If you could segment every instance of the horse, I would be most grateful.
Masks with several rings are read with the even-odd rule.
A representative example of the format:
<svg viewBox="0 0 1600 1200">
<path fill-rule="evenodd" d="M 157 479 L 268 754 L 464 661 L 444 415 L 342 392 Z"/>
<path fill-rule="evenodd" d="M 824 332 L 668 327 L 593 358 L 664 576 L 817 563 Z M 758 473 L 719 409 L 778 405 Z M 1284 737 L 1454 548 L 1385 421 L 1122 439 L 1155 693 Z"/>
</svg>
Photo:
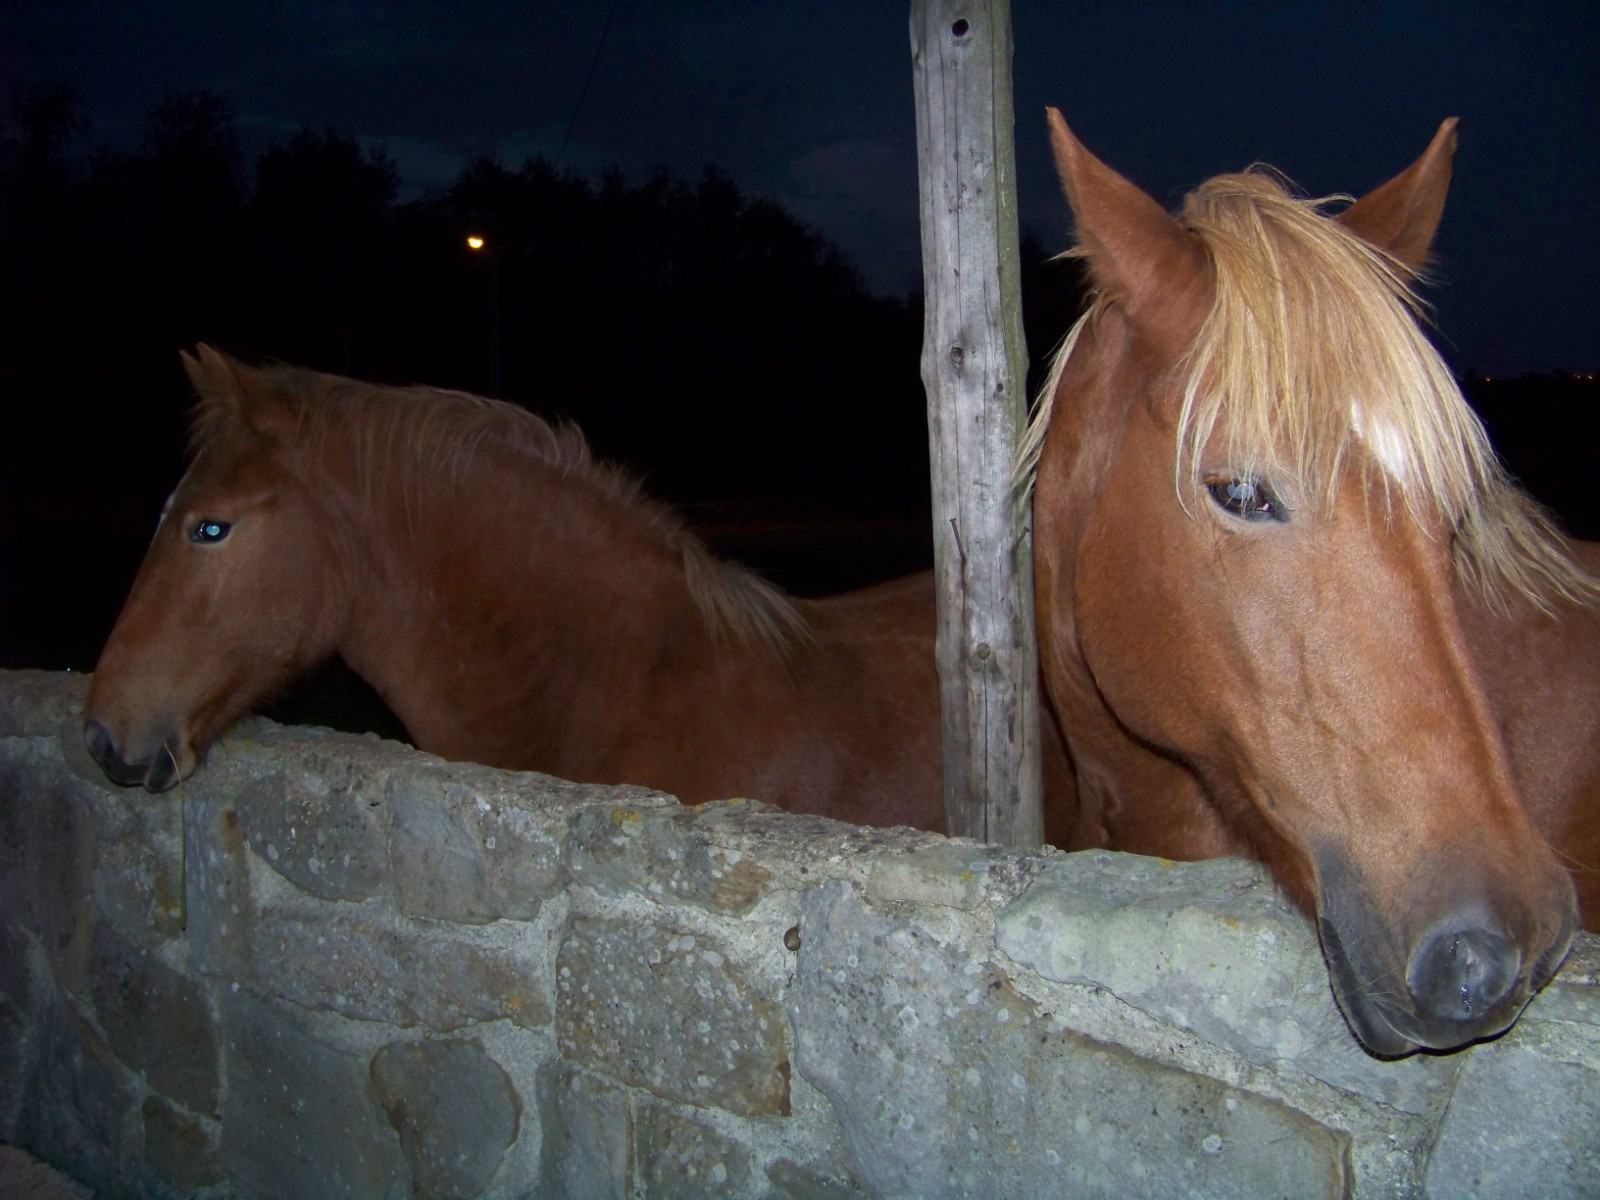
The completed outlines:
<svg viewBox="0 0 1600 1200">
<path fill-rule="evenodd" d="M 1237 854 L 1260 858 L 1316 922 L 1338 1004 L 1357 1039 L 1379 1057 L 1459 1046 L 1504 1031 L 1564 960 L 1577 922 L 1574 882 L 1555 851 L 1582 865 L 1591 920 L 1600 913 L 1595 892 L 1600 640 L 1596 582 L 1542 512 L 1512 484 L 1424 329 L 1426 311 L 1416 294 L 1450 180 L 1457 121 L 1447 119 L 1414 165 L 1363 197 L 1305 198 L 1267 167 L 1214 177 L 1188 196 L 1177 216 L 1091 154 L 1053 108 L 1046 112 L 1054 156 L 1091 284 L 1091 302 L 1056 354 L 1025 443 L 1024 478 L 1032 482 L 1040 653 L 1044 679 L 1078 776 L 1066 842 L 1185 859 Z M 1566 703 L 1558 728 L 1540 722 L 1537 706 Z M 1542 667 L 1516 659 L 1537 649 Z"/>
<path fill-rule="evenodd" d="M 627 474 L 594 458 L 581 434 L 508 404 L 441 389 L 381 387 L 285 365 L 252 367 L 203 344 L 181 360 L 197 393 L 189 466 L 172 496 L 95 670 L 83 717 L 87 747 L 113 781 L 161 792 L 192 774 L 209 744 L 234 720 L 308 668 L 337 654 L 378 692 L 419 748 L 446 757 L 594 783 L 645 784 L 691 803 L 740 796 L 859 823 L 942 828 L 939 692 L 934 660 L 935 590 L 931 572 L 821 600 L 794 600 L 743 568 L 721 560 Z M 1046 749 L 1057 784 L 1068 772 L 1058 742 Z"/>
</svg>

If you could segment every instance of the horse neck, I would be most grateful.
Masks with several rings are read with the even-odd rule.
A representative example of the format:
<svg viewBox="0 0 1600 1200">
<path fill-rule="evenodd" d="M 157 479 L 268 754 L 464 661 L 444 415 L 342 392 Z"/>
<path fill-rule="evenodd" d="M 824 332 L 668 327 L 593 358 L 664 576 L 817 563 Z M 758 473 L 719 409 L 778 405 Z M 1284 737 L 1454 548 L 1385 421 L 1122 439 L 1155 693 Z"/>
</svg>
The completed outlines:
<svg viewBox="0 0 1600 1200">
<path fill-rule="evenodd" d="M 688 588 L 680 549 L 649 511 L 575 469 L 569 472 L 498 447 L 482 446 L 459 483 L 440 476 L 405 481 L 366 516 L 367 594 L 343 652 L 351 667 L 373 684 L 419 743 L 441 753 L 505 765 L 561 769 L 560 745 L 574 725 L 621 719 L 616 696 L 639 692 L 643 679 L 669 676 L 668 663 L 715 661 L 712 638 Z M 514 727 L 515 744 L 499 745 L 500 732 Z"/>
</svg>

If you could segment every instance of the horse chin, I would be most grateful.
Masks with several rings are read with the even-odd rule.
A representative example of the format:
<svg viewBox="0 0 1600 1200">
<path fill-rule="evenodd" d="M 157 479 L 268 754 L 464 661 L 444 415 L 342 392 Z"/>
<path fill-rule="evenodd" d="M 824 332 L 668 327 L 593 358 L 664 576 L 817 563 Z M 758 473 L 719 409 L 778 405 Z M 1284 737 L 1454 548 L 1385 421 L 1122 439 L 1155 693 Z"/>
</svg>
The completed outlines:
<svg viewBox="0 0 1600 1200">
<path fill-rule="evenodd" d="M 1326 919 L 1318 919 L 1321 942 L 1330 973 L 1333 993 L 1340 1010 L 1355 1036 L 1370 1053 L 1384 1058 L 1398 1058 L 1421 1049 L 1421 1043 L 1400 1031 L 1391 1017 L 1365 989 L 1334 924 Z"/>
</svg>

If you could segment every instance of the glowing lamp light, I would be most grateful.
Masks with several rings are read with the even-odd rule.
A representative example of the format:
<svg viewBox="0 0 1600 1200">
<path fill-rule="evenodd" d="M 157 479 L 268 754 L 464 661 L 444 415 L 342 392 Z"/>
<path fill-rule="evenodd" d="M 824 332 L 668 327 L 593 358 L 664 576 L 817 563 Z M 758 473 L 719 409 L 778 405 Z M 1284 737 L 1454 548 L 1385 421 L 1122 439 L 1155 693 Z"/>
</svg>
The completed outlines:
<svg viewBox="0 0 1600 1200">
<path fill-rule="evenodd" d="M 469 249 L 475 252 L 482 251 L 486 245 L 486 239 L 480 235 L 474 234 L 466 236 L 466 244 Z"/>
</svg>

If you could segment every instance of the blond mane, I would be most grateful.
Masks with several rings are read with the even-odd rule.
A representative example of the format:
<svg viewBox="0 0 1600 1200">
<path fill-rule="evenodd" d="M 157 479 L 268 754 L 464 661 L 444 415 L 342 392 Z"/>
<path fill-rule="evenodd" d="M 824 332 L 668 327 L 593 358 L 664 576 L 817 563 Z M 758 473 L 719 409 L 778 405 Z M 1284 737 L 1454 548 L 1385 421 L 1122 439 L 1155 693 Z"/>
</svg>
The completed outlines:
<svg viewBox="0 0 1600 1200">
<path fill-rule="evenodd" d="M 1187 197 L 1179 221 L 1195 235 L 1210 260 L 1215 295 L 1210 312 L 1176 372 L 1180 409 L 1174 472 L 1181 501 L 1199 484 L 1204 450 L 1220 443 L 1233 470 L 1289 479 L 1313 510 L 1327 510 L 1343 469 L 1362 469 L 1379 485 L 1386 514 L 1396 492 L 1417 519 L 1441 518 L 1453 532 L 1453 559 L 1460 579 L 1499 610 L 1518 595 L 1547 610 L 1557 598 L 1584 604 L 1600 599 L 1600 584 L 1571 560 L 1546 514 L 1509 480 L 1455 380 L 1424 332 L 1427 309 L 1412 288 L 1409 269 L 1331 218 L 1329 208 L 1349 197 L 1302 198 L 1265 168 L 1208 180 Z M 1078 337 L 1106 303 L 1102 295 L 1072 329 L 1056 357 L 1021 452 L 1026 471 L 1036 467 L 1056 390 Z"/>
<path fill-rule="evenodd" d="M 785 656 L 810 637 L 806 621 L 792 600 L 774 586 L 740 566 L 717 558 L 670 508 L 645 496 L 637 478 L 594 457 L 580 429 L 552 424 L 518 406 L 461 392 L 422 386 L 388 387 L 290 366 L 254 367 L 249 397 L 203 395 L 191 421 L 190 457 L 229 447 L 258 445 L 265 432 L 290 431 L 310 462 L 325 461 L 329 446 L 348 443 L 354 451 L 356 493 L 369 508 L 386 476 L 431 477 L 459 484 L 482 447 L 494 445 L 527 457 L 533 463 L 585 484 L 605 503 L 634 514 L 667 551 L 679 555 L 688 591 L 713 636 Z M 411 490 L 398 489 L 409 505 Z"/>
</svg>

